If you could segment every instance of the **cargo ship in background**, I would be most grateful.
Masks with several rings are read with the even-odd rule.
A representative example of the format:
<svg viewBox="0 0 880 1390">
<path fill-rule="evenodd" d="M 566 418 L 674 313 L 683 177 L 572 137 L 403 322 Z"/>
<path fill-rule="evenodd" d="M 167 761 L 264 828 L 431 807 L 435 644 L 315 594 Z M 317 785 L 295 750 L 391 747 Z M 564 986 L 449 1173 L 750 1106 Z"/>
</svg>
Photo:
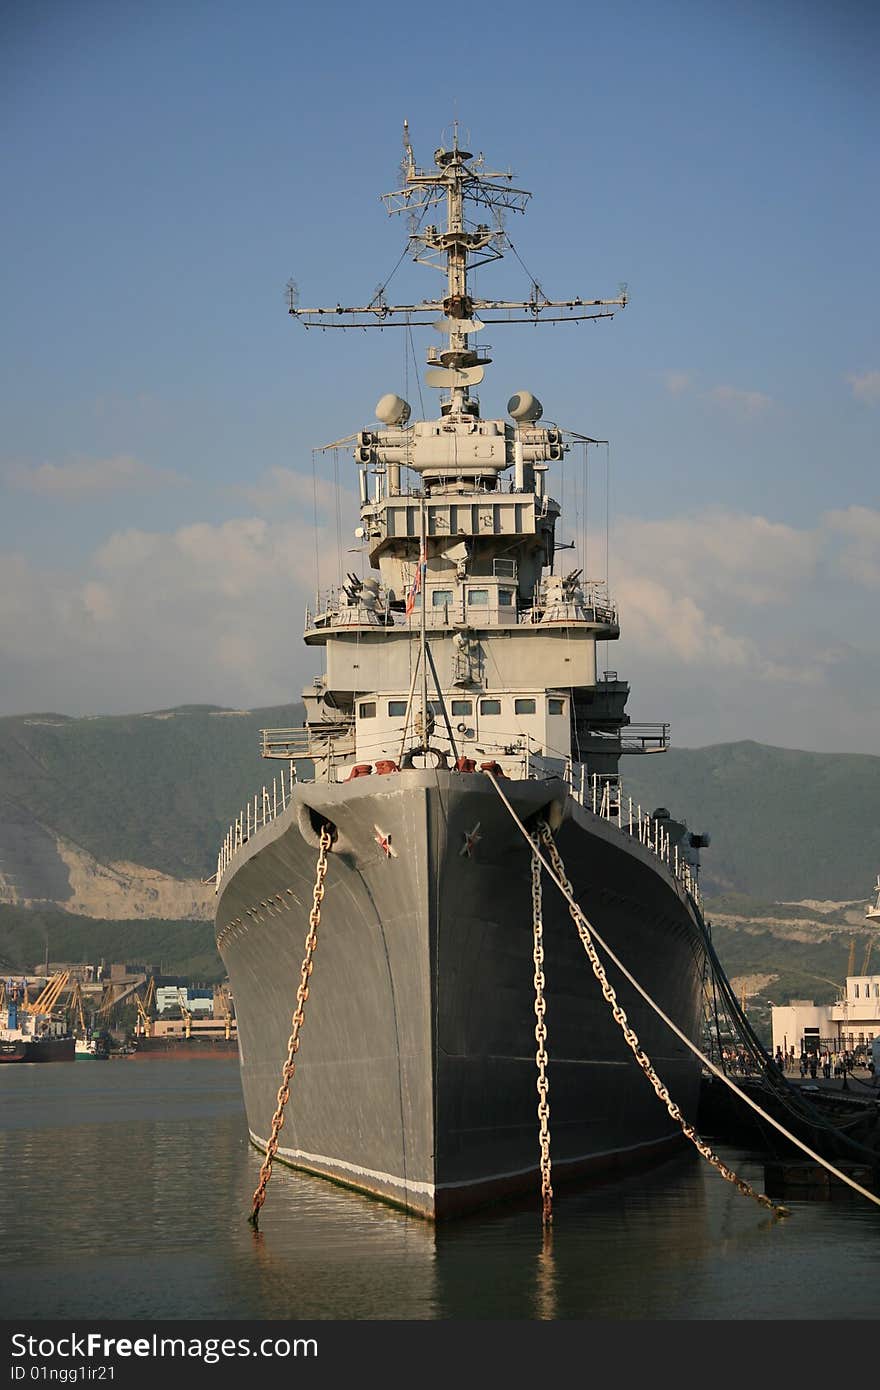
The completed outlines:
<svg viewBox="0 0 880 1390">
<path fill-rule="evenodd" d="M 188 991 L 177 988 L 177 1008 L 181 1018 L 153 1018 L 151 1007 L 156 997 L 155 985 L 152 981 L 143 1000 L 136 994 L 135 999 L 138 1010 L 138 1018 L 130 1055 L 138 1060 L 157 1059 L 192 1060 L 202 1058 L 238 1056 L 237 1026 L 233 1003 L 225 986 L 214 987 L 211 1017 L 197 1017 L 188 1003 Z"/>
<path fill-rule="evenodd" d="M 461 147 L 457 129 L 426 170 L 417 166 L 406 126 L 403 186 L 385 198 L 389 212 L 409 215 L 412 258 L 443 271 L 446 292 L 437 298 L 393 306 L 382 288 L 366 306 L 302 309 L 290 289 L 289 312 L 310 328 L 401 327 L 431 326 L 442 342 L 429 348 L 425 384 L 440 393 L 438 414 L 411 422 L 411 405 L 393 391 L 378 400 L 375 422 L 352 436 L 360 487 L 361 574 L 340 574 L 306 614 L 304 641 L 325 658 L 323 674 L 304 690 L 305 728 L 262 731 L 262 756 L 281 760 L 282 771 L 233 822 L 217 857 L 216 933 L 236 1001 L 243 1089 L 251 1140 L 266 1149 L 289 1038 L 317 878 L 325 872 L 319 939 L 278 1159 L 436 1220 L 539 1185 L 542 1158 L 536 1088 L 536 970 L 545 994 L 553 1180 L 588 1177 L 665 1159 L 682 1137 L 622 1040 L 561 895 L 545 873 L 540 905 L 534 894 L 532 836 L 547 826 L 580 906 L 617 958 L 689 1039 L 698 1043 L 707 953 L 698 882 L 700 837 L 664 808 L 644 809 L 628 798 L 619 763 L 667 748 L 668 726 L 630 723 L 627 681 L 599 666 L 599 645 L 619 638 L 619 619 L 606 576 L 590 577 L 583 494 L 579 517 L 563 522 L 548 470 L 572 453 L 586 489 L 588 451 L 604 444 L 584 432 L 546 423 L 535 393 L 506 390 L 507 410 L 485 413 L 476 392 L 493 357 L 479 336 L 485 327 L 612 318 L 627 298 L 549 300 L 535 281 L 526 300 L 477 298 L 468 274 L 512 249 L 502 218 L 523 211 L 530 195 Z M 696 1115 L 701 1064 L 610 961 L 604 967 L 633 1030 L 683 1113 Z M 295 760 L 309 759 L 314 780 L 296 780 Z M 536 914 L 543 919 L 543 958 L 537 963 Z"/>
<path fill-rule="evenodd" d="M 75 1060 L 75 1039 L 65 1026 L 51 1017 L 55 999 L 50 999 L 46 990 L 33 1002 L 28 999 L 26 988 L 11 981 L 3 984 L 0 993 L 0 1063 L 71 1062 Z"/>
<path fill-rule="evenodd" d="M 237 1033 L 234 1022 L 230 1031 L 221 1023 L 212 1022 L 194 1022 L 191 1032 L 172 1026 L 155 1023 L 151 1034 L 137 1033 L 133 1039 L 131 1056 L 136 1060 L 159 1059 L 191 1060 L 209 1058 L 238 1057 Z"/>
</svg>

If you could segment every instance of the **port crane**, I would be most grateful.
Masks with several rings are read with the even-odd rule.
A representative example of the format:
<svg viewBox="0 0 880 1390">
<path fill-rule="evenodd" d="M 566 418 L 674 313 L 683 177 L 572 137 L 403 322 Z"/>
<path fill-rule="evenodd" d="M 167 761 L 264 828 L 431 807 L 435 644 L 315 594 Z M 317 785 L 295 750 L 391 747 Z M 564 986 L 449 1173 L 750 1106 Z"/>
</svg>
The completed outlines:
<svg viewBox="0 0 880 1390">
<path fill-rule="evenodd" d="M 184 1036 L 188 1039 L 191 1037 L 192 1015 L 186 1004 L 186 998 L 182 989 L 178 989 L 178 998 L 182 1017 L 184 1021 Z"/>
<path fill-rule="evenodd" d="M 80 981 L 76 980 L 70 994 L 68 1005 L 68 1012 L 74 1014 L 74 1025 L 78 1021 L 81 1038 L 86 1038 L 88 1033 L 84 1013 L 84 1004 L 82 988 Z"/>
<path fill-rule="evenodd" d="M 222 1008 L 225 1030 L 224 1035 L 226 1040 L 230 1040 L 232 1027 L 232 1013 L 229 1004 L 228 996 L 225 987 L 222 986 L 215 990 L 215 1002 Z"/>
<path fill-rule="evenodd" d="M 96 1016 L 101 1016 L 112 1012 L 115 1007 L 121 1004 L 145 982 L 145 975 L 140 975 L 137 979 L 126 981 L 104 981 L 101 1000 L 96 1012 Z"/>
<path fill-rule="evenodd" d="M 137 1034 L 150 1038 L 153 1034 L 152 1008 L 155 1001 L 155 978 L 151 977 L 145 991 L 143 1000 L 139 994 L 135 993 L 134 997 L 138 1012 Z"/>
<path fill-rule="evenodd" d="M 25 999 L 23 1006 L 26 1011 L 34 1015 L 41 1014 L 50 1014 L 55 1007 L 70 978 L 70 971 L 62 971 L 54 974 L 49 980 L 42 991 L 33 1002 Z"/>
</svg>

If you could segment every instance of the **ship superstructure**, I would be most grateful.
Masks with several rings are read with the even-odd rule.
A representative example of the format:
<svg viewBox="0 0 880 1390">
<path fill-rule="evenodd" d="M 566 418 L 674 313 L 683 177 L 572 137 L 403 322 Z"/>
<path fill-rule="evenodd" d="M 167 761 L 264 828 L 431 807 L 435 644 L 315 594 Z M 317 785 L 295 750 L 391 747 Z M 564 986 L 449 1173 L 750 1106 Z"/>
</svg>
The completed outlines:
<svg viewBox="0 0 880 1390">
<path fill-rule="evenodd" d="M 427 171 L 417 167 L 406 131 L 405 185 L 385 199 L 390 211 L 411 214 L 414 258 L 443 270 L 446 292 L 437 299 L 392 306 L 381 293 L 361 307 L 300 308 L 291 289 L 289 312 L 311 327 L 431 324 L 444 345 L 429 349 L 426 383 L 441 394 L 436 418 L 412 421 L 409 403 L 392 392 L 379 399 L 375 422 L 355 436 L 363 541 L 372 570 L 319 595 L 306 617 L 305 643 L 326 650 L 324 674 L 303 692 L 307 722 L 302 730 L 264 730 L 262 753 L 292 767 L 231 825 L 218 859 L 217 939 L 236 997 L 243 1081 L 251 1138 L 265 1148 L 288 1037 L 322 829 L 330 836 L 320 958 L 310 990 L 309 1023 L 278 1157 L 438 1218 L 534 1181 L 536 1171 L 532 856 L 512 818 L 551 826 L 578 898 L 612 947 L 689 1037 L 697 1036 L 706 957 L 696 875 L 701 838 L 664 810 L 649 813 L 622 796 L 618 766 L 621 753 L 663 750 L 669 739 L 666 725 L 633 726 L 625 711 L 629 686 L 612 671 L 598 672 L 597 644 L 619 637 L 618 616 L 605 583 L 560 566 L 556 530 L 561 508 L 548 489 L 548 470 L 569 448 L 598 442 L 545 423 L 541 403 L 526 389 L 510 394 L 505 417 L 483 417 L 477 392 L 491 358 L 479 335 L 490 324 L 611 317 L 627 298 L 550 301 L 535 283 L 527 300 L 477 298 L 468 271 L 503 254 L 506 242 L 497 214 L 523 210 L 529 195 L 459 145 L 457 133 Z M 675 1129 L 640 1073 L 622 1054 L 616 1026 L 588 968 L 562 898 L 544 904 L 557 1172 L 587 1172 L 665 1152 Z M 621 980 L 618 992 L 683 1108 L 695 1102 L 699 1064 Z M 296 781 L 291 770 L 299 757 L 312 760 L 313 778 Z"/>
<path fill-rule="evenodd" d="M 360 308 L 290 309 L 310 326 L 381 325 L 396 315 L 429 323 L 446 339 L 443 347 L 428 349 L 427 384 L 441 392 L 439 417 L 411 422 L 409 403 L 389 392 L 376 404 L 377 423 L 357 434 L 362 539 L 376 577 L 349 580 L 320 594 L 306 618 L 305 642 L 326 648 L 326 674 L 304 692 L 309 742 L 287 732 L 267 733 L 263 753 L 280 757 L 308 752 L 320 780 L 395 768 L 408 756 L 430 765 L 453 765 L 461 758 L 495 761 L 507 775 L 562 771 L 573 763 L 613 781 L 621 751 L 664 748 L 669 736 L 664 725 L 641 726 L 625 736 L 628 687 L 613 671 L 598 676 L 597 644 L 619 637 L 618 618 L 605 581 L 584 579 L 580 570 L 556 574 L 555 533 L 561 507 L 547 492 L 547 471 L 572 445 L 596 442 L 541 422 L 542 406 L 532 393 L 520 390 L 507 401 L 508 418 L 483 418 L 475 389 L 483 380 L 491 349 L 474 345 L 483 328 L 523 316 L 531 320 L 610 317 L 627 299 L 549 301 L 536 285 L 528 301 L 476 299 L 469 291 L 468 269 L 503 255 L 504 232 L 466 218 L 470 204 L 495 212 L 523 209 L 529 194 L 510 186 L 510 175 L 488 172 L 456 142 L 437 151 L 432 172 L 417 169 L 407 137 L 406 186 L 386 199 L 393 210 L 425 213 L 445 201 L 446 221 L 411 232 L 417 260 L 445 264 L 446 294 L 438 300 L 392 307 L 385 300 Z"/>
</svg>

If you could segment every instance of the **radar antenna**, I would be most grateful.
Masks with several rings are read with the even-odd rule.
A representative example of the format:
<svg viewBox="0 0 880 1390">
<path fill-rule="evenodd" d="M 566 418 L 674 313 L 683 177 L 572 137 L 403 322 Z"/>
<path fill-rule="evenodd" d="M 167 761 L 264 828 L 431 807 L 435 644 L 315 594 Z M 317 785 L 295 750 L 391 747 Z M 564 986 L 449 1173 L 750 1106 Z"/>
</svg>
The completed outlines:
<svg viewBox="0 0 880 1390">
<path fill-rule="evenodd" d="M 434 168 L 426 171 L 417 167 L 406 120 L 403 127 L 402 187 L 382 197 L 389 214 L 406 213 L 410 218 L 409 246 L 417 246 L 413 259 L 441 271 L 446 279 L 446 295 L 406 304 L 389 304 L 381 293 L 367 305 L 300 308 L 296 294 L 288 288 L 288 311 L 308 328 L 391 327 L 433 326 L 448 338 L 444 350 L 429 349 L 427 384 L 451 393 L 443 413 L 472 414 L 468 388 L 479 384 L 489 361 L 488 350 L 471 348 L 470 337 L 488 323 L 531 322 L 567 322 L 613 317 L 613 310 L 627 305 L 626 288 L 613 299 L 584 299 L 579 296 L 558 301 L 548 298 L 534 279 L 530 297 L 525 300 L 478 298 L 470 295 L 467 272 L 502 257 L 508 244 L 501 220 L 506 211 L 523 213 L 532 194 L 513 185 L 511 171 L 485 170 L 482 155 L 475 157 L 458 145 L 458 121 L 454 126 L 452 148 L 439 147 L 434 153 Z M 467 203 L 486 209 L 496 225 L 466 219 Z M 445 217 L 418 230 L 429 209 L 445 205 Z"/>
</svg>

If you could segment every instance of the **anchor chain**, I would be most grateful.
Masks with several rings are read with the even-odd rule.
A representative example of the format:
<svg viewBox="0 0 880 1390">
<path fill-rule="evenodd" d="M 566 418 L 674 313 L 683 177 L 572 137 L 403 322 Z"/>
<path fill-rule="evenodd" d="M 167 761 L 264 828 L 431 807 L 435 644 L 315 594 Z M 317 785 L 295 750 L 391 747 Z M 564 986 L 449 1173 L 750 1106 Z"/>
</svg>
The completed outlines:
<svg viewBox="0 0 880 1390">
<path fill-rule="evenodd" d="M 658 1097 L 665 1105 L 670 1116 L 680 1127 L 685 1136 L 724 1179 L 733 1184 L 742 1195 L 750 1197 L 760 1205 L 772 1211 L 778 1216 L 788 1215 L 788 1210 L 783 1206 L 777 1205 L 767 1196 L 754 1190 L 747 1182 L 726 1166 L 685 1119 L 656 1072 L 650 1060 L 641 1047 L 638 1037 L 628 1023 L 626 1014 L 617 1001 L 615 990 L 609 981 L 591 939 L 587 920 L 580 908 L 573 906 L 574 894 L 572 886 L 566 876 L 563 863 L 547 821 L 541 820 L 538 824 L 538 833 L 533 842 L 543 841 L 556 873 L 569 897 L 568 907 L 591 964 L 594 975 L 601 986 L 603 996 L 612 1008 L 613 1015 L 640 1068 L 644 1071 Z"/>
<path fill-rule="evenodd" d="M 309 917 L 309 929 L 305 942 L 305 954 L 302 962 L 300 979 L 285 1062 L 282 1069 L 282 1082 L 276 1096 L 276 1108 L 266 1149 L 266 1157 L 260 1169 L 259 1183 L 253 1195 L 252 1213 L 248 1219 L 254 1230 L 258 1230 L 259 1212 L 265 1200 L 267 1186 L 271 1176 L 273 1162 L 277 1151 L 280 1132 L 285 1120 L 284 1111 L 290 1095 L 290 1086 L 295 1070 L 295 1057 L 300 1045 L 299 1035 L 304 1021 L 304 1006 L 309 994 L 308 981 L 313 969 L 313 958 L 317 945 L 317 932 L 321 919 L 321 904 L 324 896 L 328 852 L 332 843 L 330 828 L 326 821 L 321 828 L 319 853 L 313 895 L 313 904 Z"/>
<path fill-rule="evenodd" d="M 545 1228 L 552 1222 L 552 1198 L 548 1092 L 549 1084 L 546 1073 L 548 1059 L 545 1045 L 547 1037 L 545 1019 L 546 1007 L 545 996 L 541 869 L 541 863 L 538 853 L 534 851 L 531 862 L 531 884 L 533 912 L 535 1013 L 536 1018 L 535 1035 L 537 1046 L 536 1052 L 539 1131 L 542 1207 L 542 1217 Z M 539 837 L 535 834 L 533 843 L 537 852 Z"/>
</svg>

